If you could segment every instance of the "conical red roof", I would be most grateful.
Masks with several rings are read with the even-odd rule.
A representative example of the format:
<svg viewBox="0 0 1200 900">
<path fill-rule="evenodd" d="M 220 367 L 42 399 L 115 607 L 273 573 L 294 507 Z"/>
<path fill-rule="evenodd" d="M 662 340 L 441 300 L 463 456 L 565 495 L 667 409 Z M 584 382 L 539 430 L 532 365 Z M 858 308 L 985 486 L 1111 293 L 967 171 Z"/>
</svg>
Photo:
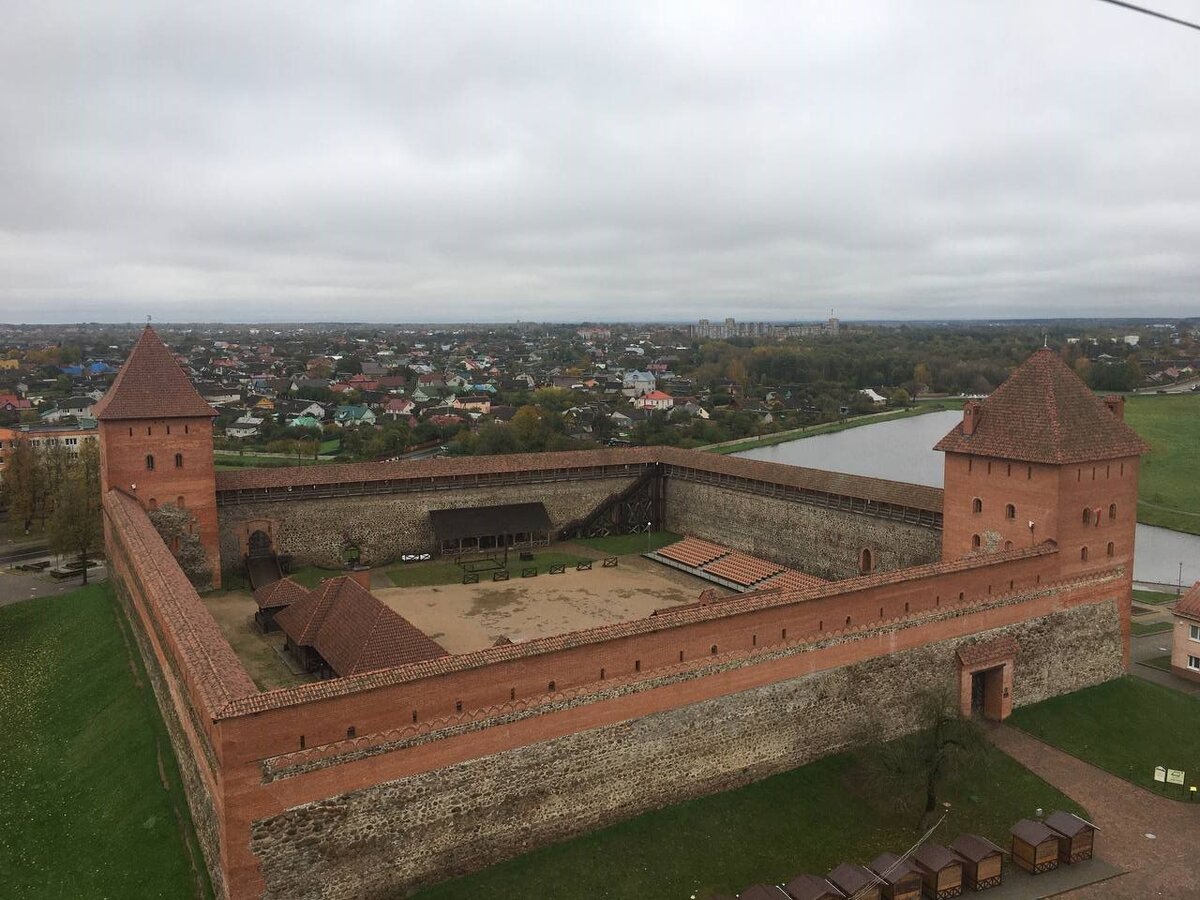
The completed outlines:
<svg viewBox="0 0 1200 900">
<path fill-rule="evenodd" d="M 183 370 L 153 329 L 148 324 L 105 396 L 95 404 L 94 415 L 99 420 L 109 420 L 213 417 L 216 412 L 201 396 Z"/>
<path fill-rule="evenodd" d="M 1065 364 L 1053 349 L 1044 348 L 1037 351 L 983 402 L 972 434 L 966 436 L 961 422 L 935 446 L 937 450 L 1013 460 L 1057 465 L 1140 455 L 1151 447 L 1129 426 L 1115 416 L 1101 399 Z"/>
</svg>

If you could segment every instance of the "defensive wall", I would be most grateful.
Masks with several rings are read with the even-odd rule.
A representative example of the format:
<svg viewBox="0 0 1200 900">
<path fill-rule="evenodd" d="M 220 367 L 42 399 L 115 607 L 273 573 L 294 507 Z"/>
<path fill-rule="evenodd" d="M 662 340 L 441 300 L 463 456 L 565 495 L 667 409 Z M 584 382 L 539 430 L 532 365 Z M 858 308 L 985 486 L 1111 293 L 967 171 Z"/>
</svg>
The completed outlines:
<svg viewBox="0 0 1200 900">
<path fill-rule="evenodd" d="M 223 897 L 386 897 L 662 805 L 756 779 L 843 747 L 867 731 L 897 735 L 913 727 L 912 692 L 893 689 L 964 677 L 964 648 L 998 646 L 1013 704 L 1026 703 L 1111 678 L 1122 671 L 1127 640 L 1129 574 L 1124 568 L 1099 568 L 1063 579 L 1061 554 L 1053 543 L 862 576 L 800 592 L 762 591 L 643 619 L 284 690 L 258 693 L 137 502 L 115 491 L 104 499 L 115 576 L 138 632 L 181 764 L 202 844 Z"/>
<path fill-rule="evenodd" d="M 276 552 L 291 555 L 297 563 L 338 567 L 345 547 L 353 544 L 371 566 L 388 562 L 401 554 L 429 552 L 434 543 L 427 513 L 434 509 L 543 501 L 555 530 L 584 518 L 645 476 L 658 478 L 662 507 L 654 526 L 703 537 L 830 579 L 849 577 L 863 571 L 888 571 L 935 560 L 942 554 L 940 536 L 942 491 L 932 488 L 670 448 L 633 449 L 231 472 L 216 475 L 222 566 L 227 572 L 241 566 L 253 531 L 267 533 Z"/>
</svg>

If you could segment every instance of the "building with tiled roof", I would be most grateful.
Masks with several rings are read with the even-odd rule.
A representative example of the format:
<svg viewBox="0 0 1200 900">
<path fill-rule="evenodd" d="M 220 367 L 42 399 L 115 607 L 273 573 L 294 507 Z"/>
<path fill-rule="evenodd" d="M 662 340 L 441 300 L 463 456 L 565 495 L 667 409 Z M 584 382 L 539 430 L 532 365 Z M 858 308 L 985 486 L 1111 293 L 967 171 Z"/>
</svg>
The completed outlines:
<svg viewBox="0 0 1200 900">
<path fill-rule="evenodd" d="M 329 579 L 276 614 L 276 622 L 286 635 L 286 648 L 305 670 L 340 677 L 400 666 L 446 656 L 447 651 L 373 595 L 353 578 L 344 576 Z"/>
<path fill-rule="evenodd" d="M 278 625 L 275 621 L 275 616 L 279 611 L 309 596 L 309 590 L 287 576 L 253 591 L 253 598 L 258 608 L 255 614 L 256 622 L 265 634 L 278 630 Z"/>
<path fill-rule="evenodd" d="M 1200 682 L 1200 582 L 1197 582 L 1179 599 L 1172 610 L 1174 617 L 1174 631 L 1171 658 L 1171 667 L 1173 672 L 1190 680 Z"/>
<path fill-rule="evenodd" d="M 107 393 L 93 408 L 93 414 L 98 421 L 198 417 L 212 417 L 217 413 L 201 396 L 181 367 L 151 326 L 147 325 Z"/>
</svg>

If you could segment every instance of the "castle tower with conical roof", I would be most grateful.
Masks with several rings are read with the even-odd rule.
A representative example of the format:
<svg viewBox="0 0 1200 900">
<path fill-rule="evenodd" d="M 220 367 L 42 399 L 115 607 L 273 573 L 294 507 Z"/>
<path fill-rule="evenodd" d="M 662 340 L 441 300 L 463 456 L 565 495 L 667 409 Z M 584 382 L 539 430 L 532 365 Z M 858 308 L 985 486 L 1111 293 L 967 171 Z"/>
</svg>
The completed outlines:
<svg viewBox="0 0 1200 900">
<path fill-rule="evenodd" d="M 945 452 L 943 559 L 950 560 L 977 553 L 1028 547 L 1053 539 L 1060 549 L 1063 575 L 1124 565 L 1131 579 L 1136 521 L 1139 460 L 1150 447 L 1123 420 L 1123 397 L 1098 398 L 1051 348 L 1035 351 L 987 400 L 966 402 L 962 421 L 934 448 Z"/>
<path fill-rule="evenodd" d="M 220 584 L 219 543 L 211 424 L 216 411 L 202 398 L 172 354 L 150 326 L 146 327 L 105 396 L 95 406 L 100 445 L 102 490 L 118 489 L 136 498 L 147 512 L 169 503 L 187 510 L 209 561 L 214 587 Z"/>
</svg>

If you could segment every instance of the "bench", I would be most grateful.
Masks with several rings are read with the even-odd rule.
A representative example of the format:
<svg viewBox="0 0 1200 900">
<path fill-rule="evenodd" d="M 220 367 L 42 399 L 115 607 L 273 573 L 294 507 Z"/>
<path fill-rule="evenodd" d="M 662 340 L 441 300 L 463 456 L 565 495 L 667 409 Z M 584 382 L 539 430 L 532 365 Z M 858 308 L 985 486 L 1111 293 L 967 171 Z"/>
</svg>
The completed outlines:
<svg viewBox="0 0 1200 900">
<path fill-rule="evenodd" d="M 590 571 L 592 568 L 592 564 L 591 560 L 586 562 L 582 562 L 576 565 L 576 571 Z"/>
<path fill-rule="evenodd" d="M 602 566 L 606 568 L 611 567 L 617 567 L 619 558 L 615 556 L 611 556 L 613 557 L 608 557 L 603 560 Z"/>
<path fill-rule="evenodd" d="M 554 575 L 557 574 L 563 574 L 565 571 L 565 564 L 551 564 L 549 568 L 548 574 Z"/>
<path fill-rule="evenodd" d="M 521 573 L 522 578 L 536 577 L 538 574 L 538 566 L 532 566 L 530 567 L 523 567 Z"/>
<path fill-rule="evenodd" d="M 505 581 L 509 580 L 510 575 L 508 569 L 501 569 L 493 572 L 492 580 L 495 582 Z"/>
<path fill-rule="evenodd" d="M 462 580 L 462 584 L 479 584 L 479 572 L 464 572 Z"/>
</svg>

